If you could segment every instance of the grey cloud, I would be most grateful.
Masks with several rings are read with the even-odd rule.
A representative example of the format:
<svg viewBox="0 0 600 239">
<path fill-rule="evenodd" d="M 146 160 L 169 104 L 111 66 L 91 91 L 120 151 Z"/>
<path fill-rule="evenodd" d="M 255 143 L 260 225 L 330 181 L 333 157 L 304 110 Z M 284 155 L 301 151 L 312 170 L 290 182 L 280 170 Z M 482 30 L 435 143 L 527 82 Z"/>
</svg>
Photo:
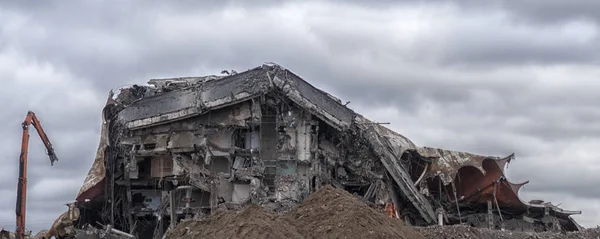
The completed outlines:
<svg viewBox="0 0 600 239">
<path fill-rule="evenodd" d="M 220 72 L 219 67 L 241 68 L 248 67 L 248 60 L 255 65 L 263 63 L 265 59 L 281 58 L 276 54 L 266 57 L 258 57 L 254 60 L 249 58 L 258 54 L 264 55 L 269 44 L 275 45 L 291 41 L 284 35 L 264 32 L 271 40 L 246 39 L 243 34 L 236 34 L 234 28 L 212 29 L 213 33 L 198 32 L 194 38 L 187 40 L 171 39 L 167 36 L 161 36 L 160 29 L 154 29 L 153 22 L 156 16 L 153 12 L 163 6 L 148 6 L 145 12 L 134 15 L 127 15 L 109 12 L 99 13 L 86 7 L 82 13 L 90 17 L 81 20 L 70 14 L 63 14 L 63 18 L 55 19 L 55 15 L 44 9 L 42 15 L 31 15 L 47 41 L 39 41 L 39 36 L 32 36 L 28 39 L 21 36 L 7 36 L 8 39 L 12 38 L 19 39 L 20 43 L 27 52 L 36 52 L 37 57 L 68 69 L 80 77 L 91 80 L 100 87 L 106 90 L 124 83 L 143 83 L 145 78 L 159 74 L 180 74 L 187 69 L 201 65 L 214 66 L 213 72 Z M 201 8 L 197 8 L 198 19 L 203 22 L 197 23 L 202 28 L 209 27 L 210 15 L 203 16 Z M 116 17 L 124 26 L 105 23 L 115 21 Z M 163 12 L 156 17 L 162 17 L 170 15 Z M 140 6 L 129 6 L 130 11 Z M 89 31 L 89 25 L 94 26 L 94 31 Z M 182 14 L 172 10 L 171 15 Z M 172 24 L 189 24 L 181 21 Z M 55 54 L 59 49 L 62 54 Z M 254 28 L 263 28 L 258 26 L 250 26 Z M 295 45 L 300 46 L 300 40 Z M 82 27 L 82 23 L 89 24 Z M 225 32 L 222 36 L 220 30 Z"/>
<path fill-rule="evenodd" d="M 571 1 L 553 0 L 530 0 L 512 1 L 508 0 L 494 1 L 458 0 L 444 1 L 436 0 L 398 1 L 388 0 L 372 1 L 348 0 L 336 0 L 337 3 L 348 3 L 357 4 L 364 7 L 383 8 L 397 5 L 399 3 L 410 5 L 425 6 L 429 5 L 446 4 L 453 5 L 465 10 L 467 14 L 473 14 L 492 9 L 496 10 L 499 9 L 506 11 L 512 17 L 514 21 L 537 25 L 549 25 L 562 23 L 577 20 L 581 20 L 592 21 L 598 23 L 600 22 L 600 2 L 593 0 L 575 0 Z"/>
<path fill-rule="evenodd" d="M 584 165 L 578 166 L 569 165 L 572 158 L 566 157 L 559 160 L 552 160 L 552 155 L 547 158 L 537 158 L 537 160 L 533 161 L 534 158 L 523 158 L 521 163 L 510 168 L 513 174 L 527 175 L 526 180 L 530 180 L 530 182 L 525 190 L 529 192 L 542 193 L 563 193 L 569 195 L 576 195 L 580 198 L 597 199 L 600 195 L 600 189 L 597 188 L 597 182 L 600 178 L 596 172 L 597 168 Z M 532 170 L 540 170 L 540 173 L 531 173 Z M 553 162 L 556 165 L 545 165 L 543 164 L 552 164 Z M 549 162 L 544 163 L 544 160 Z M 552 175 L 550 178 L 548 175 Z"/>
<path fill-rule="evenodd" d="M 92 17 L 79 21 L 75 18 L 58 20 L 53 20 L 51 16 L 35 16 L 41 22 L 53 22 L 59 25 L 76 25 L 68 29 L 47 27 L 49 41 L 38 41 L 34 38 L 32 43 L 23 42 L 26 48 L 47 60 L 60 63 L 81 77 L 95 79 L 105 90 L 127 80 L 141 83 L 139 79 L 168 71 L 174 74 L 199 65 L 210 66 L 218 71 L 218 67 L 230 66 L 239 68 L 248 66 L 247 62 L 263 63 L 264 59 L 276 60 L 282 64 L 298 62 L 289 55 L 302 54 L 314 54 L 314 48 L 303 50 L 301 41 L 261 29 L 260 34 L 265 36 L 259 42 L 234 32 L 241 30 L 225 27 L 216 16 L 213 21 L 215 26 L 213 34 L 192 34 L 191 41 L 178 41 L 167 40 L 155 31 L 150 22 L 155 14 L 142 13 L 131 15 L 126 19 L 118 11 L 99 14 L 95 11 L 89 13 Z M 491 29 L 484 25 L 473 28 L 460 28 L 447 38 L 432 40 L 445 42 L 444 57 L 439 60 L 443 63 L 452 65 L 481 63 L 500 64 L 581 62 L 597 61 L 597 57 L 590 48 L 595 48 L 597 44 L 587 43 L 578 43 L 569 40 L 544 37 L 546 44 L 533 41 L 536 31 L 507 33 L 503 33 L 502 29 Z M 376 54 L 395 50 L 381 38 L 354 33 L 350 35 L 346 32 L 332 32 L 332 27 L 323 27 L 316 22 L 311 31 L 319 39 L 326 49 L 347 53 L 352 49 L 358 52 L 368 49 Z M 86 23 L 98 28 L 92 33 L 76 24 Z M 454 97 L 464 97 L 464 94 L 452 94 L 445 91 L 434 93 Z M 199 29 L 207 28 L 203 24 L 196 22 L 188 24 L 197 25 Z M 416 53 L 421 49 L 427 49 L 428 45 L 417 45 Z M 199 15 L 196 19 L 206 21 L 212 18 Z M 116 18 L 125 25 L 110 24 Z M 56 48 L 62 49 L 62 54 L 53 54 Z M 153 5 L 145 7 L 149 10 L 159 8 Z M 319 54 L 311 57 L 327 57 L 327 55 Z M 95 37 L 102 37 L 98 40 L 89 41 Z M 203 9 L 198 7 L 197 11 L 201 13 Z M 192 31 L 194 27 L 185 29 Z M 87 41 L 76 40 L 83 38 Z"/>
<path fill-rule="evenodd" d="M 539 32 L 534 30 L 525 32 L 518 32 L 510 34 L 504 34 L 500 31 L 492 35 L 491 32 L 499 30 L 485 26 L 481 26 L 473 29 L 461 29 L 452 33 L 448 40 L 448 48 L 444 51 L 446 56 L 440 61 L 444 64 L 451 65 L 474 64 L 511 65 L 533 64 L 548 65 L 566 63 L 599 64 L 600 58 L 594 52 L 600 51 L 600 48 L 597 43 L 600 40 L 595 29 L 596 35 L 592 39 L 580 42 L 572 38 L 573 35 L 565 36 L 561 36 L 558 29 L 552 33 Z"/>
<path fill-rule="evenodd" d="M 571 1 L 549 0 L 524 0 L 522 1 L 504 1 L 504 7 L 517 15 L 519 18 L 527 20 L 532 20 L 539 23 L 554 23 L 572 20 L 590 20 L 600 24 L 600 2 L 592 0 L 577 0 Z"/>
</svg>

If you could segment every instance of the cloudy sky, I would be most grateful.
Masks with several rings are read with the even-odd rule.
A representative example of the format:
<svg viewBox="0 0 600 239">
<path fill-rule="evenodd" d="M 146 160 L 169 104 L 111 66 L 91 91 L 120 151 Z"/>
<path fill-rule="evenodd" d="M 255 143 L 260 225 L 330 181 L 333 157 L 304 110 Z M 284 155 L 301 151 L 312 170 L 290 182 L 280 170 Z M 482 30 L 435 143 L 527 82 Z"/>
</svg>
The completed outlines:
<svg viewBox="0 0 600 239">
<path fill-rule="evenodd" d="M 217 1 L 187 2 L 181 5 L 143 1 L 55 1 L 33 1 L 28 5 L 0 1 L 0 196 L 0 226 L 13 230 L 21 123 L 28 110 L 36 112 L 54 144 L 60 160 L 51 167 L 36 133 L 32 131 L 29 167 L 28 227 L 34 231 L 46 227 L 66 208 L 63 204 L 73 200 L 93 160 L 99 137 L 101 110 L 109 90 L 134 83 L 143 84 L 150 78 L 218 74 L 225 69 L 246 70 L 270 61 L 281 64 L 312 83 L 350 103 L 350 107 L 374 120 L 391 122 L 391 127 L 421 145 L 452 149 L 487 155 L 508 155 L 514 151 L 518 159 L 508 166 L 512 181 L 532 180 L 521 192 L 525 200 L 539 198 L 561 204 L 565 209 L 582 210 L 583 214 L 575 217 L 583 226 L 590 227 L 600 224 L 600 189 L 597 185 L 600 180 L 600 108 L 596 107 L 600 99 L 600 46 L 599 41 L 600 1 L 592 0 L 457 1 L 277 1 L 261 0 L 248 3 Z"/>
</svg>

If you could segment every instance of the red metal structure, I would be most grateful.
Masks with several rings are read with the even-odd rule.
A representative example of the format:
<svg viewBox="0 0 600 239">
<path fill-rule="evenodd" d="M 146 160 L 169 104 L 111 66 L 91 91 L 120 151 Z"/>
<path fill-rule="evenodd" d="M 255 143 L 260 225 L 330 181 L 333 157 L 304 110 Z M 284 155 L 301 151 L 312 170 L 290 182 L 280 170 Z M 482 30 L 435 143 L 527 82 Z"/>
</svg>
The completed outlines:
<svg viewBox="0 0 600 239">
<path fill-rule="evenodd" d="M 47 152 L 52 166 L 55 161 L 58 161 L 53 148 L 39 121 L 33 112 L 29 111 L 22 125 L 23 130 L 22 137 L 22 142 L 19 166 L 19 177 L 16 207 L 16 237 L 20 239 L 24 239 L 25 235 L 26 215 L 26 206 L 27 184 L 27 161 L 29 138 L 29 126 L 32 125 L 37 131 L 47 150 Z"/>
</svg>

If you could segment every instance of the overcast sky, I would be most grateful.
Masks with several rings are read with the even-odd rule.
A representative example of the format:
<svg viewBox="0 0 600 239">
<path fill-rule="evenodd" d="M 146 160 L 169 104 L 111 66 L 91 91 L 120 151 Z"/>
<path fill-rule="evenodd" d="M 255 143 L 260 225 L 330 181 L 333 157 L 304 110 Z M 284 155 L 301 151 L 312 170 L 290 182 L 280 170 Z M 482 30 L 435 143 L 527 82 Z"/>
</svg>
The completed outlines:
<svg viewBox="0 0 600 239">
<path fill-rule="evenodd" d="M 584 226 L 591 227 L 600 224 L 600 174 L 600 110 L 597 106 L 600 101 L 600 44 L 599 39 L 600 1 L 584 0 L 456 1 L 304 1 L 300 2 L 259 0 L 248 3 L 217 1 L 179 5 L 137 1 L 33 1 L 29 5 L 0 1 L 0 198 L 0 225 L 14 231 L 16 186 L 21 136 L 20 124 L 29 109 L 36 112 L 54 144 L 60 160 L 51 167 L 36 132 L 32 130 L 29 166 L 28 228 L 35 231 L 49 227 L 53 220 L 66 209 L 65 203 L 74 199 L 94 158 L 99 138 L 101 110 L 109 90 L 128 84 L 144 84 L 149 78 L 218 74 L 224 69 L 241 71 L 269 62 L 279 63 L 312 83 L 350 103 L 349 107 L 374 120 L 391 122 L 390 127 L 408 137 L 417 144 L 489 155 L 505 156 L 515 152 L 517 158 L 509 167 L 509 177 L 515 181 L 531 180 L 521 193 L 524 200 L 543 198 L 569 210 L 582 210 L 583 214 L 574 218 Z"/>
</svg>

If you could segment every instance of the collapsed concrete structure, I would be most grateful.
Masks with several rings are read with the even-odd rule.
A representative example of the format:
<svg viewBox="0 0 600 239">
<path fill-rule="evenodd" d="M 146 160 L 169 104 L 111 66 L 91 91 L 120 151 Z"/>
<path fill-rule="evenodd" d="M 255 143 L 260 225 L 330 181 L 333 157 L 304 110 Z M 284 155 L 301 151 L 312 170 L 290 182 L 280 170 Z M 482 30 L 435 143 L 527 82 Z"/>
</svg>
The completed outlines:
<svg viewBox="0 0 600 239">
<path fill-rule="evenodd" d="M 574 231 L 582 229 L 570 216 L 581 212 L 564 210 L 543 201 L 525 202 L 518 197 L 519 188 L 525 183 L 512 183 L 504 175 L 505 166 L 515 157 L 490 157 L 461 152 L 417 146 L 407 138 L 347 108 L 339 99 L 314 87 L 290 71 L 278 65 L 264 65 L 247 71 L 223 76 L 193 77 L 149 80 L 149 86 L 135 86 L 121 90 L 117 95 L 110 94 L 103 115 L 102 133 L 96 158 L 76 199 L 81 213 L 77 227 L 98 222 L 144 238 L 160 238 L 168 228 L 184 218 L 199 218 L 221 208 L 236 208 L 252 202 L 281 210 L 300 202 L 322 185 L 329 184 L 353 193 L 375 206 L 393 203 L 401 218 L 414 225 L 449 224 L 467 223 L 473 226 L 538 231 Z"/>
</svg>

